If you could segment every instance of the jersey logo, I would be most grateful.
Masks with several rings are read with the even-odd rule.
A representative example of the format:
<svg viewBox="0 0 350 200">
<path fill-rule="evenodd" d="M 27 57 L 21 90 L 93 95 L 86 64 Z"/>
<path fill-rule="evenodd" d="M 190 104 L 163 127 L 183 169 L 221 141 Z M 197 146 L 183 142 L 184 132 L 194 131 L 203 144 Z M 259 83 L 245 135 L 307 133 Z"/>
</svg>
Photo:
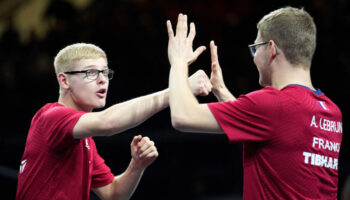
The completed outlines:
<svg viewBox="0 0 350 200">
<path fill-rule="evenodd" d="M 88 143 L 88 139 L 86 137 L 85 142 L 85 147 L 90 150 L 90 147 Z"/>
<path fill-rule="evenodd" d="M 324 101 L 318 101 L 318 103 L 321 107 L 322 109 L 327 110 L 329 109 L 327 108 Z"/>
<path fill-rule="evenodd" d="M 26 160 L 22 160 L 24 161 L 21 161 L 20 170 L 20 174 L 22 174 L 26 165 Z"/>
</svg>

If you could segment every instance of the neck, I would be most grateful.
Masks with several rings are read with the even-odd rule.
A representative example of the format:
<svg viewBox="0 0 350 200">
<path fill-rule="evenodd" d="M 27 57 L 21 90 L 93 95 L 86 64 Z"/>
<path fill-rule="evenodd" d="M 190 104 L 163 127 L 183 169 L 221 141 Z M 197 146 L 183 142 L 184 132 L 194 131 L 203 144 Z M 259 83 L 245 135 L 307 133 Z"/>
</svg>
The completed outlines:
<svg viewBox="0 0 350 200">
<path fill-rule="evenodd" d="M 68 94 L 61 93 L 58 100 L 58 103 L 67 107 L 75 109 L 80 111 L 91 112 L 93 109 L 86 108 L 82 106 L 77 105 L 73 100 Z"/>
<path fill-rule="evenodd" d="M 292 65 L 286 62 L 272 67 L 274 68 L 271 79 L 272 80 L 271 85 L 277 89 L 279 90 L 290 84 L 297 84 L 305 86 L 313 90 L 316 90 L 313 86 L 311 81 L 311 77 L 309 68 L 304 68 L 303 66 L 299 65 L 298 66 Z"/>
</svg>

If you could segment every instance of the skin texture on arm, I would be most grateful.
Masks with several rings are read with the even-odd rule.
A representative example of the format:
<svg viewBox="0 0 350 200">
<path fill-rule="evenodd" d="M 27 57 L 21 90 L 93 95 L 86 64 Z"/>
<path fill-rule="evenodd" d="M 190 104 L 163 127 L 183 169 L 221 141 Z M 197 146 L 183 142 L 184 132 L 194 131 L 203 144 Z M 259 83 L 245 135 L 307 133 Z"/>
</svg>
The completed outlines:
<svg viewBox="0 0 350 200">
<path fill-rule="evenodd" d="M 112 183 L 108 185 L 98 188 L 93 188 L 92 191 L 103 200 L 126 200 L 130 198 L 136 189 L 145 169 L 158 157 L 158 152 L 153 142 L 147 137 L 143 137 L 140 135 L 134 137 L 131 143 L 131 152 L 132 158 L 128 167 L 125 172 L 120 175 L 115 177 Z"/>
<path fill-rule="evenodd" d="M 169 106 L 169 90 L 165 88 L 165 90 L 148 95 L 136 98 L 122 103 L 116 104 L 100 112 L 92 112 L 84 114 L 79 120 L 73 130 L 73 136 L 76 138 L 82 138 L 94 136 L 110 136 L 134 127 L 140 124 L 158 112 Z M 191 86 L 191 92 L 195 95 L 199 95 L 204 96 L 210 93 L 212 88 L 208 76 L 200 69 L 187 80 Z"/>
<path fill-rule="evenodd" d="M 168 106 L 168 90 L 164 90 L 152 94 L 136 98 L 122 103 L 116 104 L 102 111 L 98 112 L 92 112 L 84 114 L 79 120 L 75 126 L 73 132 L 73 136 L 76 138 L 83 138 L 93 136 L 110 136 L 114 134 L 122 132 L 126 130 L 134 127 L 140 124 L 150 117 Z"/>
<path fill-rule="evenodd" d="M 176 37 L 174 34 L 170 21 L 167 21 L 167 28 L 169 36 L 168 51 L 168 56 L 171 66 L 169 78 L 169 97 L 172 123 L 173 127 L 180 131 L 203 132 L 210 132 L 217 133 L 222 131 L 219 125 L 206 104 L 199 104 L 197 100 L 191 92 L 187 79 L 188 75 L 188 67 L 195 59 L 189 62 L 187 58 L 196 58 L 205 50 L 204 46 L 198 48 L 193 53 L 192 45 L 195 35 L 195 27 L 193 22 L 190 26 L 190 31 L 187 37 L 187 16 L 180 14 L 178 18 L 178 22 L 176 28 Z"/>
</svg>

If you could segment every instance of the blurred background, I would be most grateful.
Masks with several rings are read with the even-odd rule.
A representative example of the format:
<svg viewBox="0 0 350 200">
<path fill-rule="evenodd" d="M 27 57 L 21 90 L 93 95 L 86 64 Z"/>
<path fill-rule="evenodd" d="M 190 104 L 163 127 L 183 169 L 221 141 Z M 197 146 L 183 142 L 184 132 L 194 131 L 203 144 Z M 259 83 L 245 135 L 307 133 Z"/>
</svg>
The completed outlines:
<svg viewBox="0 0 350 200">
<path fill-rule="evenodd" d="M 0 134 L 0 199 L 14 199 L 17 185 L 17 174 L 31 120 L 36 111 L 48 102 L 55 102 L 58 98 L 58 87 L 53 66 L 53 60 L 58 51 L 67 45 L 78 42 L 95 43 L 107 52 L 110 67 L 116 71 L 115 78 L 111 81 L 107 100 L 107 106 L 167 88 L 168 84 L 169 64 L 167 58 L 167 49 L 168 37 L 165 23 L 168 18 L 175 24 L 179 12 L 188 14 L 189 20 L 196 23 L 197 34 L 194 47 L 204 45 L 208 48 L 190 68 L 190 74 L 201 68 L 210 76 L 210 63 L 209 42 L 214 39 L 218 47 L 219 58 L 227 86 L 235 96 L 259 89 L 257 71 L 246 45 L 253 43 L 256 37 L 256 24 L 266 14 L 275 9 L 285 6 L 303 7 L 313 16 L 318 29 L 317 47 L 312 66 L 313 85 L 319 88 L 339 106 L 343 113 L 343 127 L 344 131 L 339 164 L 339 199 L 345 182 L 350 173 L 350 157 L 344 152 L 349 152 L 349 136 L 347 127 L 349 120 L 350 92 L 349 88 L 350 68 L 349 35 L 348 28 L 350 24 L 349 0 L 297 0 L 293 1 L 225 0 L 87 0 L 0 0 L 0 83 L 2 115 Z M 162 199 L 221 200 L 242 198 L 242 144 L 229 144 L 225 135 L 181 133 L 171 127 L 169 108 L 165 109 L 138 127 L 111 137 L 94 137 L 100 154 L 115 175 L 125 170 L 130 160 L 130 143 L 134 135 L 139 134 L 150 137 L 156 143 L 160 156 L 146 171 L 132 199 Z M 203 103 L 217 101 L 211 93 L 209 96 L 197 98 Z M 91 199 L 97 198 L 92 194 Z"/>
</svg>

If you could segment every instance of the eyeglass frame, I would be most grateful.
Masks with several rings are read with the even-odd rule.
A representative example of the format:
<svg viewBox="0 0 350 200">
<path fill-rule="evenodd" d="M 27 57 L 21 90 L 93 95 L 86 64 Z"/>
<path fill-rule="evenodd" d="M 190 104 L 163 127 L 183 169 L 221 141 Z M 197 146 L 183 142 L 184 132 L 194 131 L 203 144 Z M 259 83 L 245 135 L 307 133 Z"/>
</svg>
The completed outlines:
<svg viewBox="0 0 350 200">
<path fill-rule="evenodd" d="M 99 76 L 100 73 L 103 73 L 101 74 L 108 78 L 108 80 L 112 80 L 114 75 L 114 70 L 113 70 L 109 68 L 106 69 L 100 70 L 94 69 L 90 69 L 78 71 L 72 71 L 62 72 L 65 74 L 70 74 L 85 73 L 87 79 L 92 80 L 97 80 Z M 96 70 L 97 73 L 96 78 L 92 79 L 93 78 L 89 78 L 88 72 L 91 70 Z M 104 73 L 107 69 L 108 70 L 108 74 L 106 75 L 104 75 Z"/>
<path fill-rule="evenodd" d="M 269 43 L 268 41 L 264 42 L 259 42 L 261 43 L 252 44 L 248 45 L 248 47 L 250 50 L 251 55 L 252 55 L 254 58 L 257 50 L 256 46 L 257 47 L 258 46 L 265 45 Z M 276 49 L 276 53 L 279 54 L 279 50 L 277 46 L 275 45 L 274 45 Z"/>
</svg>

